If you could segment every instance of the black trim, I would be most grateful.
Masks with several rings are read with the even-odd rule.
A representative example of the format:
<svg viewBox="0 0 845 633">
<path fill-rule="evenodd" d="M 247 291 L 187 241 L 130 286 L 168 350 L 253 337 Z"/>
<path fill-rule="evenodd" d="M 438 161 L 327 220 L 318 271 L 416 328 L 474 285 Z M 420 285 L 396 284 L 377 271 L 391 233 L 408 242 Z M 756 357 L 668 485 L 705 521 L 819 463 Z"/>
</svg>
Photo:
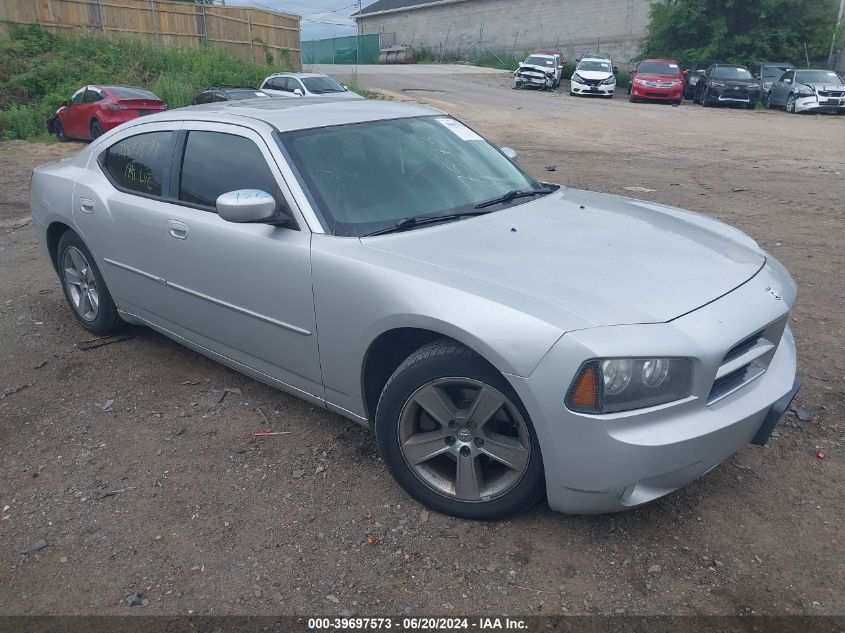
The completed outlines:
<svg viewBox="0 0 845 633">
<path fill-rule="evenodd" d="M 750 443 L 757 445 L 766 445 L 773 431 L 796 396 L 803 382 L 801 376 L 796 376 L 792 387 L 790 391 L 772 405 L 764 421 Z"/>
</svg>

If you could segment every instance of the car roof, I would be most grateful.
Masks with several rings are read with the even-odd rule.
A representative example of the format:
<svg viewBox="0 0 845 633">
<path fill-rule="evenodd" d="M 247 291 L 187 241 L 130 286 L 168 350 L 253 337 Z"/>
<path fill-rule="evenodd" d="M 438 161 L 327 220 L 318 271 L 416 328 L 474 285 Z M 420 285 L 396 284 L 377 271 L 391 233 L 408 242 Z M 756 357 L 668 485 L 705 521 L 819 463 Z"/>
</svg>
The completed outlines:
<svg viewBox="0 0 845 633">
<path fill-rule="evenodd" d="M 254 127 L 259 122 L 265 123 L 280 131 L 289 131 L 339 125 L 425 116 L 444 115 L 442 111 L 428 107 L 383 100 L 339 100 L 316 97 L 306 97 L 298 99 L 250 99 L 198 105 L 170 110 L 141 120 L 160 122 L 166 120 L 197 120 L 234 123 Z"/>
<path fill-rule="evenodd" d="M 673 59 L 667 58 L 646 58 L 642 60 L 638 63 L 649 62 L 659 62 L 676 63 L 677 65 L 677 61 Z"/>
<path fill-rule="evenodd" d="M 282 72 L 278 73 L 274 73 L 268 76 L 268 78 L 273 77 L 277 77 L 281 76 L 303 78 L 321 77 L 328 76 L 323 73 L 313 72 Z"/>
<path fill-rule="evenodd" d="M 531 53 L 526 57 L 545 57 L 552 58 L 556 55 L 544 52 L 534 52 L 536 53 Z"/>
</svg>

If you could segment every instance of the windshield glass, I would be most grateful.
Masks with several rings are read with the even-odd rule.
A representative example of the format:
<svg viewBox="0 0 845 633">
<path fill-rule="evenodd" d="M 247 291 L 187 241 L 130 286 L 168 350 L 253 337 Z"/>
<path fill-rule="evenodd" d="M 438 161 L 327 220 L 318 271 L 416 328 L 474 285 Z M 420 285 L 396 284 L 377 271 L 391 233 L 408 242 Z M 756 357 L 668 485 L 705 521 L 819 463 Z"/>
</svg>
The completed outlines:
<svg viewBox="0 0 845 633">
<path fill-rule="evenodd" d="M 530 56 L 525 60 L 524 64 L 530 65 L 550 67 L 554 67 L 554 59 L 540 56 Z"/>
<path fill-rule="evenodd" d="M 822 84 L 834 84 L 839 85 L 844 83 L 837 73 L 831 71 L 817 70 L 806 70 L 796 72 L 796 82 L 799 83 Z"/>
<path fill-rule="evenodd" d="M 721 79 L 750 80 L 753 78 L 750 72 L 746 69 L 742 67 L 723 66 L 719 66 L 714 68 L 711 74 L 712 78 Z"/>
<path fill-rule="evenodd" d="M 581 71 L 612 72 L 611 62 L 606 61 L 586 60 L 579 63 L 577 70 Z"/>
<path fill-rule="evenodd" d="M 392 226 L 405 219 L 421 216 L 437 216 L 472 211 L 476 205 L 513 191 L 547 191 L 479 135 L 454 119 L 438 116 L 380 121 L 295 131 L 280 134 L 281 145 L 289 153 L 302 181 L 332 233 L 343 236 L 361 236 Z M 530 201 L 530 197 L 506 203 L 512 205 Z"/>
<path fill-rule="evenodd" d="M 309 92 L 317 94 L 335 92 L 343 92 L 344 88 L 328 76 L 320 76 L 318 77 L 312 77 L 302 78 L 302 81 Z"/>
<path fill-rule="evenodd" d="M 762 68 L 762 78 L 767 79 L 778 79 L 790 68 L 787 66 L 781 67 L 777 66 L 766 66 Z"/>
<path fill-rule="evenodd" d="M 253 90 L 233 91 L 231 90 L 226 93 L 231 100 L 237 100 L 263 97 L 267 98 L 270 96 L 265 93 L 257 90 Z"/>
<path fill-rule="evenodd" d="M 637 73 L 647 74 L 670 75 L 676 75 L 680 74 L 680 69 L 677 64 L 668 62 L 642 62 L 637 69 Z"/>
</svg>

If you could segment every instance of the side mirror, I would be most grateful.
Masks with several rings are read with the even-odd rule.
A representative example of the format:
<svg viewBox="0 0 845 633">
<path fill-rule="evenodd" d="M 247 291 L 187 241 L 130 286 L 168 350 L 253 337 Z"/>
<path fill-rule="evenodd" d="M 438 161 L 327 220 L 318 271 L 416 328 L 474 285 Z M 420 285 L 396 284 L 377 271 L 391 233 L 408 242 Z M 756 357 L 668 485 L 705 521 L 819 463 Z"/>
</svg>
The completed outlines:
<svg viewBox="0 0 845 633">
<path fill-rule="evenodd" d="M 300 96 L 303 96 L 303 92 L 300 88 L 296 88 L 293 90 L 293 94 Z"/>
<path fill-rule="evenodd" d="M 613 66 L 613 74 L 618 76 L 619 70 L 617 66 Z"/>
<path fill-rule="evenodd" d="M 68 100 L 63 100 L 61 104 L 61 107 L 69 107 L 70 103 Z"/>
<path fill-rule="evenodd" d="M 344 90 L 345 91 L 349 91 L 349 89 L 347 85 L 342 85 L 342 87 Z"/>
<path fill-rule="evenodd" d="M 518 153 L 514 149 L 507 147 L 501 147 L 501 152 L 512 162 L 516 163 L 518 159 Z"/>
<path fill-rule="evenodd" d="M 783 79 L 784 83 L 791 84 L 792 82 L 793 81 L 789 78 Z"/>
<path fill-rule="evenodd" d="M 216 200 L 216 211 L 221 218 L 229 222 L 238 223 L 283 223 L 291 218 L 284 212 L 279 211 L 277 201 L 268 193 L 262 190 L 247 189 L 223 193 Z"/>
</svg>

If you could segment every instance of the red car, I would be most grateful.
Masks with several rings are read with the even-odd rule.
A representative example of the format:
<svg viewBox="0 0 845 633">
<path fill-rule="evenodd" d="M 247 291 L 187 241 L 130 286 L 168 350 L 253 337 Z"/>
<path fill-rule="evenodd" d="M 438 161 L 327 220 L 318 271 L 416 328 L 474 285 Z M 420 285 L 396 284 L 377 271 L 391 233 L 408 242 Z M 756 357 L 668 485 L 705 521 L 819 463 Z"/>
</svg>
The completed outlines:
<svg viewBox="0 0 845 633">
<path fill-rule="evenodd" d="M 141 88 L 108 85 L 98 86 L 90 85 L 79 89 L 69 101 L 65 101 L 59 109 L 48 121 L 48 131 L 62 141 L 72 138 L 81 139 L 94 139 L 124 122 L 146 115 L 166 110 L 168 106 L 154 94 Z"/>
<path fill-rule="evenodd" d="M 645 59 L 638 63 L 631 72 L 631 85 L 629 89 L 630 101 L 649 100 L 668 101 L 679 105 L 683 99 L 684 82 L 686 71 L 682 71 L 676 61 L 668 59 Z"/>
</svg>

